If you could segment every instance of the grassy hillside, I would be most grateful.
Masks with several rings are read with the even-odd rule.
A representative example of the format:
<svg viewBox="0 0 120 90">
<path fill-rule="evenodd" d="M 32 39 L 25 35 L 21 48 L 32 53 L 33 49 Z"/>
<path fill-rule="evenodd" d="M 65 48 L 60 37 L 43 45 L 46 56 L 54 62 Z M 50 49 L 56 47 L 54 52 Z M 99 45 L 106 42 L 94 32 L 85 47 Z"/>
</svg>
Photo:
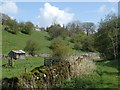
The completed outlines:
<svg viewBox="0 0 120 90">
<path fill-rule="evenodd" d="M 2 31 L 0 29 L 0 54 L 2 51 Z M 1 25 L 0 27 L 1 29 Z"/>
<path fill-rule="evenodd" d="M 19 32 L 17 35 L 12 34 L 7 32 L 3 30 L 2 33 L 2 52 L 5 54 L 7 54 L 10 50 L 15 49 L 24 49 L 25 46 L 27 41 L 30 39 L 37 41 L 40 47 L 39 53 L 51 53 L 51 50 L 48 48 L 50 44 L 50 40 L 49 42 L 46 37 L 49 37 L 48 33 L 43 31 L 39 32 L 35 31 L 31 33 L 33 34 L 29 35 L 27 35 Z"/>
</svg>

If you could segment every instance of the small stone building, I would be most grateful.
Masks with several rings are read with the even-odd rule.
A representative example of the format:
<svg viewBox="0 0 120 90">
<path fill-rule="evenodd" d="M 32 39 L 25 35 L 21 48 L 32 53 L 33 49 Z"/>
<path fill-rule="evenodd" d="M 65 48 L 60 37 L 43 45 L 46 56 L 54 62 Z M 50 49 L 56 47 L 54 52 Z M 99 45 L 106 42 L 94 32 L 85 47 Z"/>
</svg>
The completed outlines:
<svg viewBox="0 0 120 90">
<path fill-rule="evenodd" d="M 13 59 L 25 59 L 25 51 L 21 50 L 11 50 L 8 54 L 9 57 Z"/>
</svg>

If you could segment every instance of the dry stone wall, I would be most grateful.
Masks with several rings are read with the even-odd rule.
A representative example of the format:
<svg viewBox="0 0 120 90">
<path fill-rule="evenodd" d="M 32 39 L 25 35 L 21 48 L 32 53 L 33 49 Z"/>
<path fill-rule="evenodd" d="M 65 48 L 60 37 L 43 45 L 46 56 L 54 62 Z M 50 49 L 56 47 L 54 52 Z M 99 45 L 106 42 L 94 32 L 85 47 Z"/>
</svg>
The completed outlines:
<svg viewBox="0 0 120 90">
<path fill-rule="evenodd" d="M 65 60 L 55 63 L 51 66 L 47 67 L 49 66 L 43 66 L 34 68 L 31 72 L 24 73 L 21 77 L 8 78 L 4 78 L 2 82 L 2 84 L 3 90 L 6 90 L 6 88 L 15 88 L 15 89 L 16 90 L 16 88 L 23 88 L 35 89 L 37 88 L 42 90 L 45 89 L 49 89 L 54 87 L 58 84 L 61 84 L 62 81 L 66 79 L 70 79 L 74 76 L 75 77 L 79 76 L 83 74 L 89 74 L 93 72 L 94 72 L 95 68 L 96 68 L 94 63 L 91 57 L 90 59 L 88 55 L 78 55 L 76 56 L 72 56 L 69 58 Z"/>
</svg>

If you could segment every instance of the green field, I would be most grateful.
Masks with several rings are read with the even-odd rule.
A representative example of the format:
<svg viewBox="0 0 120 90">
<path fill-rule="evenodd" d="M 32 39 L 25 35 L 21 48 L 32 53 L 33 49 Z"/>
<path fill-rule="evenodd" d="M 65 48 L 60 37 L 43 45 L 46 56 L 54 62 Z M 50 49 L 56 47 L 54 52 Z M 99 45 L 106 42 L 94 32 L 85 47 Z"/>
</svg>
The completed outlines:
<svg viewBox="0 0 120 90">
<path fill-rule="evenodd" d="M 18 77 L 24 73 L 25 73 L 25 67 L 28 73 L 30 71 L 34 68 L 40 66 L 44 64 L 44 58 L 40 57 L 28 57 L 24 60 L 15 60 L 14 63 L 14 67 L 6 68 L 8 67 L 4 67 L 0 68 L 2 69 L 2 76 L 0 76 L 0 78 L 3 77 L 1 78 L 8 77 L 12 77 L 17 76 Z M 2 62 L 2 64 L 5 64 L 9 61 L 7 59 L 3 59 Z"/>
<path fill-rule="evenodd" d="M 0 30 L 0 54 L 2 51 L 2 30 Z M 0 28 L 1 28 L 1 27 L 0 26 Z"/>
<path fill-rule="evenodd" d="M 95 79 L 100 81 L 101 79 L 101 83 L 98 83 L 98 86 L 96 83 L 97 87 L 106 88 L 117 88 L 118 86 L 118 82 L 119 84 L 118 79 L 119 77 L 120 79 L 120 76 L 118 74 L 118 61 L 116 60 L 110 61 L 107 60 L 99 62 L 96 63 L 98 72 L 101 73 L 101 77 L 98 77 Z"/>
<path fill-rule="evenodd" d="M 32 32 L 32 34 L 31 35 L 27 35 L 20 32 L 16 35 L 14 34 L 8 33 L 8 32 L 3 30 L 2 33 L 2 50 L 3 54 L 7 54 L 9 51 L 14 50 L 12 49 L 18 50 L 22 49 L 23 50 L 25 46 L 27 41 L 30 39 L 34 40 L 35 41 L 39 44 L 40 48 L 41 49 L 37 52 L 40 53 L 51 53 L 52 52 L 49 48 L 51 42 L 48 40 L 47 39 L 49 36 L 47 32 L 43 31 L 40 32 L 36 31 Z"/>
<path fill-rule="evenodd" d="M 20 32 L 17 35 L 9 33 L 9 32 L 3 30 L 2 33 L 2 52 L 3 54 L 7 54 L 10 51 L 16 49 L 14 50 L 18 50 L 22 49 L 23 50 L 26 44 L 26 42 L 30 39 L 37 41 L 38 45 L 39 43 L 40 49 L 38 53 L 52 53 L 52 51 L 49 47 L 51 43 L 52 42 L 48 40 L 49 36 L 49 34 L 48 33 L 44 31 L 39 32 L 35 31 L 31 33 L 33 34 L 29 35 L 27 35 Z M 43 58 L 41 57 L 31 57 L 25 60 L 15 60 L 14 66 L 15 65 L 13 68 L 7 68 L 3 67 L 2 70 L 2 75 L 0 77 L 11 77 L 20 75 L 25 72 L 25 68 L 27 68 L 27 71 L 29 71 L 34 68 L 38 66 L 44 65 L 43 64 Z M 70 38 L 69 37 L 65 39 L 66 43 L 67 41 L 72 49 L 74 45 L 74 44 L 68 41 L 70 41 Z M 9 61 L 7 59 L 3 59 L 3 60 L 0 60 L 1 61 L 2 61 L 1 66 L 4 64 L 5 64 Z M 82 53 L 75 50 L 73 50 L 73 53 Z"/>
<path fill-rule="evenodd" d="M 0 43 L 0 47 L 2 46 L 2 50 L 3 54 L 6 54 L 13 49 L 18 49 L 18 50 L 22 49 L 23 50 L 25 46 L 27 41 L 30 39 L 37 41 L 40 47 L 39 53 L 52 53 L 52 50 L 49 49 L 49 47 L 51 43 L 52 42 L 46 39 L 49 37 L 49 36 L 47 32 L 43 31 L 39 32 L 35 31 L 30 35 L 27 35 L 19 32 L 17 35 L 12 34 L 5 31 L 2 31 L 2 45 Z M 120 76 L 118 76 L 118 62 L 115 60 L 107 61 L 109 60 L 104 60 L 100 61 L 96 61 L 96 64 L 97 68 L 96 72 L 91 79 L 92 79 L 92 83 L 94 84 L 96 88 L 117 88 L 118 86 L 118 78 L 120 78 Z M 0 78 L 8 77 L 12 77 L 17 76 L 17 77 L 25 73 L 25 67 L 29 73 L 33 68 L 40 66 L 44 64 L 44 58 L 40 57 L 28 57 L 24 60 L 15 60 L 14 63 L 14 67 L 9 68 L 3 67 L 2 67 L 0 71 L 2 71 L 2 75 L 0 75 Z M 66 38 L 65 41 L 68 42 L 72 49 L 74 46 L 74 44 L 70 42 L 70 38 Z M 6 59 L 1 59 L 2 62 L 0 66 L 3 64 L 5 64 L 9 61 Z M 79 54 L 82 53 L 86 53 L 84 52 L 73 50 L 73 53 Z"/>
</svg>

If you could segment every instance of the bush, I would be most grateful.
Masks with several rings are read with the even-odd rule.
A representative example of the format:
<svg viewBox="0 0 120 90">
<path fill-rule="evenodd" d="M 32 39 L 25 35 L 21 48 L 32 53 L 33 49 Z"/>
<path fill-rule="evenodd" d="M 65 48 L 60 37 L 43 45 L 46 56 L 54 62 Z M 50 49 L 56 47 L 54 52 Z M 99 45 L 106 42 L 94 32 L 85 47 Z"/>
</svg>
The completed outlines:
<svg viewBox="0 0 120 90">
<path fill-rule="evenodd" d="M 82 48 L 82 45 L 79 41 L 77 44 L 77 41 L 74 45 L 74 49 L 79 50 L 83 49 Z"/>
<path fill-rule="evenodd" d="M 39 46 L 37 42 L 32 40 L 28 40 L 24 49 L 26 51 L 31 55 L 34 56 L 37 52 L 39 50 Z"/>
<path fill-rule="evenodd" d="M 62 27 L 58 24 L 53 24 L 55 25 L 52 25 L 49 27 L 47 29 L 48 32 L 51 37 L 51 39 L 53 39 L 60 36 L 61 37 L 65 38 L 68 34 L 67 30 L 65 29 L 67 28 Z"/>
<path fill-rule="evenodd" d="M 17 34 L 18 30 L 18 24 L 16 20 L 13 20 L 9 18 L 10 19 L 5 20 L 5 30 L 13 34 Z"/>
<path fill-rule="evenodd" d="M 61 59 L 65 59 L 70 53 L 71 49 L 69 46 L 62 38 L 58 37 L 59 38 L 54 39 L 52 43 L 51 47 L 53 51 L 53 56 L 57 57 Z"/>
<path fill-rule="evenodd" d="M 34 25 L 30 22 L 22 23 L 22 21 L 19 25 L 20 29 L 21 32 L 25 34 L 29 34 L 30 35 L 34 28 Z"/>
<path fill-rule="evenodd" d="M 83 45 L 82 44 L 82 49 L 85 51 L 95 51 L 94 44 L 94 40 L 93 36 L 89 36 L 91 35 L 87 36 L 83 39 L 82 43 Z"/>
</svg>

